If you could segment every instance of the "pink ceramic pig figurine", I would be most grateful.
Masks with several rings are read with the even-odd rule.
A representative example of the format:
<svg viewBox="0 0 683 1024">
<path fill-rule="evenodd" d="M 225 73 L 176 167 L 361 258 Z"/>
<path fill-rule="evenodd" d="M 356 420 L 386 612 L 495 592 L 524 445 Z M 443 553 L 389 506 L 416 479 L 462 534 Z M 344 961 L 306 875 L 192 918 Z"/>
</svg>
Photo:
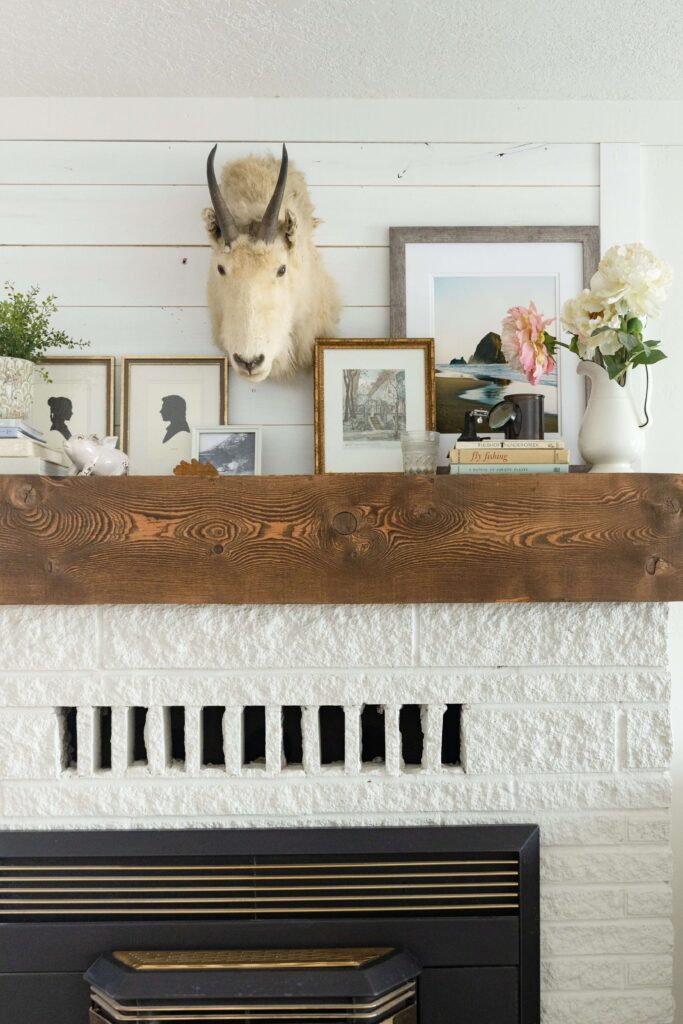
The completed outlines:
<svg viewBox="0 0 683 1024">
<path fill-rule="evenodd" d="M 89 475 L 102 476 L 114 476 L 127 474 L 129 462 L 127 455 L 123 452 L 116 449 L 117 437 L 110 436 L 100 440 L 97 435 L 73 435 L 64 442 L 63 449 L 74 465 L 69 475 L 85 476 Z"/>
</svg>

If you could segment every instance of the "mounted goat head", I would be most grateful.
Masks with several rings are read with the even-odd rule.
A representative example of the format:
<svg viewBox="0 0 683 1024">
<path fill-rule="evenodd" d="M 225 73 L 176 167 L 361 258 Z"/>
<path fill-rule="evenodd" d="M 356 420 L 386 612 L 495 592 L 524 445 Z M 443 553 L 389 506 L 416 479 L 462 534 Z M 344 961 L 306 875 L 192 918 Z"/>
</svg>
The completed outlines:
<svg viewBox="0 0 683 1024">
<path fill-rule="evenodd" d="M 209 274 L 208 301 L 216 344 L 227 353 L 235 370 L 252 381 L 285 376 L 311 363 L 315 337 L 334 335 L 339 315 L 339 303 L 334 283 L 326 271 L 313 240 L 316 218 L 303 174 L 289 165 L 284 144 L 280 164 L 272 157 L 250 157 L 227 164 L 222 171 L 220 187 L 215 177 L 214 161 L 217 145 L 212 148 L 207 161 L 207 180 L 213 208 L 204 210 L 204 220 L 213 248 Z"/>
</svg>

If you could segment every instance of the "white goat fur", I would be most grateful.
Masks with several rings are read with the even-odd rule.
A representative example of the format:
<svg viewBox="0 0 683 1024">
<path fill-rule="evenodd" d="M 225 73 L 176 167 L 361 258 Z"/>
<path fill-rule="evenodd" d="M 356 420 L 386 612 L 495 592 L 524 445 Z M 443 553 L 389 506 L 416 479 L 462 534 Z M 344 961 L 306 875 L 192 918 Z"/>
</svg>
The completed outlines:
<svg viewBox="0 0 683 1024">
<path fill-rule="evenodd" d="M 334 336 L 338 322 L 340 305 L 335 283 L 326 270 L 313 238 L 318 223 L 303 174 L 290 163 L 275 241 L 271 244 L 256 240 L 251 233 L 261 220 L 274 189 L 280 162 L 273 157 L 250 156 L 224 165 L 219 186 L 240 231 L 239 236 L 227 251 L 217 230 L 215 213 L 212 208 L 204 210 L 204 220 L 213 248 L 208 288 L 208 301 L 215 342 L 232 358 L 236 352 L 244 359 L 265 354 L 264 366 L 251 376 L 251 380 L 288 376 L 298 369 L 310 366 L 316 337 Z M 285 263 L 286 274 L 278 279 L 277 271 Z M 244 370 L 232 360 L 238 373 Z"/>
</svg>

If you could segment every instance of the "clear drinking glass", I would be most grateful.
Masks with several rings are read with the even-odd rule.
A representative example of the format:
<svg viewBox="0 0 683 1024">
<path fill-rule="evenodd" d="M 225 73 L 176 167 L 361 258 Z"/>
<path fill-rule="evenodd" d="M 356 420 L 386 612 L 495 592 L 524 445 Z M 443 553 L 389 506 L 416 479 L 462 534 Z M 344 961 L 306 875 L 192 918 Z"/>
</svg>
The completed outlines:
<svg viewBox="0 0 683 1024">
<path fill-rule="evenodd" d="M 401 434 L 401 443 L 404 471 L 405 475 L 424 474 L 436 474 L 440 434 L 434 431 L 407 431 Z"/>
</svg>

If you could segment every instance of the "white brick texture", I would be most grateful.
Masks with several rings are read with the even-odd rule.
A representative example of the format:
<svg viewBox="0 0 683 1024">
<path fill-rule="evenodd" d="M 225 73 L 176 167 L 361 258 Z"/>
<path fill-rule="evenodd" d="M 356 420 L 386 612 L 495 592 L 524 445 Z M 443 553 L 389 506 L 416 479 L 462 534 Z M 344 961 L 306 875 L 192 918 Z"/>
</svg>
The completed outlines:
<svg viewBox="0 0 683 1024">
<path fill-rule="evenodd" d="M 321 826 L 538 822 L 542 839 L 542 946 L 543 1024 L 671 1024 L 671 955 L 670 734 L 665 605 L 493 605 L 282 607 L 167 606 L 0 608 L 0 826 L 7 829 Z M 344 762 L 325 764 L 320 708 L 340 707 L 346 746 Z M 379 705 L 385 736 L 385 758 L 363 764 L 364 706 Z M 400 724 L 403 705 L 411 705 L 423 732 L 422 763 L 406 766 Z M 262 759 L 244 765 L 243 708 L 263 708 Z M 301 763 L 288 764 L 282 738 L 283 708 L 301 709 Z M 205 749 L 208 734 L 223 741 L 222 761 Z M 76 709 L 76 735 L 68 736 L 64 709 Z M 66 749 L 78 745 L 77 764 L 68 764 Z M 205 708 L 215 717 L 207 734 Z M 112 722 L 110 744 L 101 722 Z"/>
<path fill-rule="evenodd" d="M 664 954 L 671 954 L 673 947 L 673 930 L 671 922 L 656 921 L 623 921 L 616 920 L 607 922 L 573 923 L 547 923 L 543 929 L 542 948 L 547 955 L 573 955 Z"/>
<path fill-rule="evenodd" d="M 628 987 L 666 988 L 671 987 L 673 980 L 673 963 L 672 956 L 666 957 L 654 957 L 627 962 L 627 983 Z"/>
<path fill-rule="evenodd" d="M 590 706 L 585 708 L 565 707 L 554 708 L 496 709 L 468 706 L 463 716 L 464 767 L 468 773 L 475 774 L 502 772 L 609 772 L 614 765 L 615 723 L 614 711 L 610 708 Z"/>
<path fill-rule="evenodd" d="M 61 768 L 60 726 L 57 711 L 50 709 L 14 709 L 0 711 L 0 777 L 4 779 L 48 779 L 57 777 Z"/>
<path fill-rule="evenodd" d="M 665 666 L 667 662 L 666 624 L 668 611 L 665 605 L 653 604 L 626 607 L 622 604 L 599 604 L 589 605 L 548 603 L 509 606 L 502 604 L 421 606 L 420 611 L 420 652 L 423 663 L 438 666 L 497 665 L 591 665 Z"/>
<path fill-rule="evenodd" d="M 542 964 L 541 979 L 543 989 L 547 992 L 558 990 L 581 991 L 589 990 L 620 989 L 624 987 L 625 964 L 621 958 L 589 957 L 577 956 L 579 957 L 547 957 Z"/>
<path fill-rule="evenodd" d="M 668 709 L 656 708 L 634 708 L 627 711 L 627 767 L 638 769 L 650 769 L 665 768 L 669 765 L 672 749 L 671 728 Z"/>
<path fill-rule="evenodd" d="M 4 671 L 30 669 L 54 671 L 92 668 L 96 666 L 96 657 L 98 638 L 96 609 L 86 606 L 61 607 L 49 606 L 2 606 L 0 610 L 0 669 Z"/>
<path fill-rule="evenodd" d="M 547 993 L 542 1000 L 542 1024 L 669 1024 L 673 1019 L 673 998 L 670 991 L 656 991 L 636 994 L 632 993 L 584 994 Z"/>
<path fill-rule="evenodd" d="M 411 664 L 411 609 L 407 606 L 146 606 L 107 607 L 103 610 L 102 644 L 103 662 L 109 668 L 202 668 L 225 669 L 261 667 L 354 666 L 398 666 Z"/>
</svg>

